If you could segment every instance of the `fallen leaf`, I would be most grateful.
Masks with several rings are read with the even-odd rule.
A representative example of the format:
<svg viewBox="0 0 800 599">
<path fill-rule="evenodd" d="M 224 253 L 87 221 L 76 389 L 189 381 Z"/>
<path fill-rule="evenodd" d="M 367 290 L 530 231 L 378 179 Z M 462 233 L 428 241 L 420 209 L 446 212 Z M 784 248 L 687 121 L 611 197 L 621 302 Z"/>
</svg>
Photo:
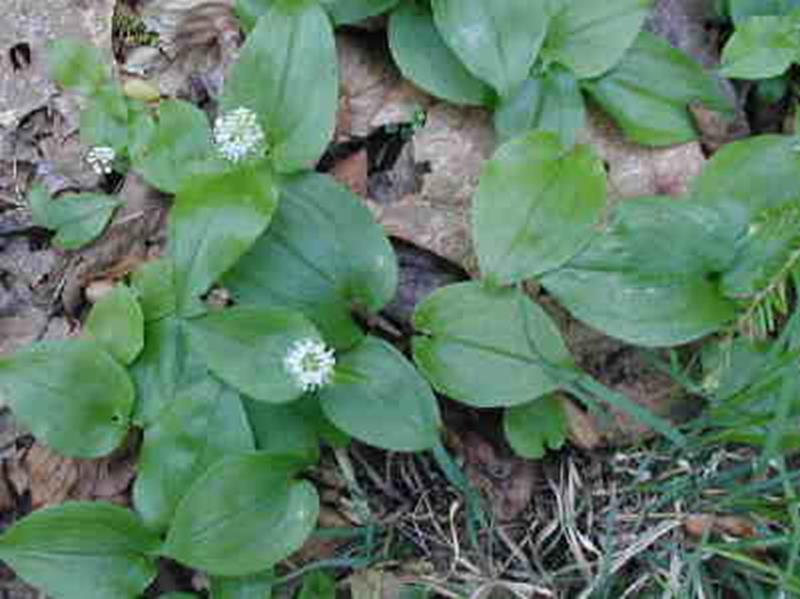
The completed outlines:
<svg viewBox="0 0 800 599">
<path fill-rule="evenodd" d="M 338 161 L 331 171 L 332 176 L 338 181 L 350 189 L 356 194 L 360 196 L 366 196 L 367 192 L 368 157 L 366 149 L 362 149 L 342 160 Z"/>
</svg>

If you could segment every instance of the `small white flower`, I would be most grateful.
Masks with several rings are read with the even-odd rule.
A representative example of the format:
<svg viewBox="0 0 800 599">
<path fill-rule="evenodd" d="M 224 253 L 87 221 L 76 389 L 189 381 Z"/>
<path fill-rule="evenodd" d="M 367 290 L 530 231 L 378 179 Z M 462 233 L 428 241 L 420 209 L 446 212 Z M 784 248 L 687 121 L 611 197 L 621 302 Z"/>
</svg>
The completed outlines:
<svg viewBox="0 0 800 599">
<path fill-rule="evenodd" d="M 221 155 L 226 159 L 232 162 L 237 162 L 263 152 L 265 148 L 265 134 L 259 123 L 256 113 L 247 108 L 240 107 L 217 117 L 214 127 L 214 140 Z"/>
<path fill-rule="evenodd" d="M 297 341 L 291 346 L 284 359 L 284 366 L 286 370 L 295 380 L 298 386 L 304 391 L 312 391 L 330 383 L 332 379 L 336 362 L 333 349 L 327 348 L 325 344 L 310 338 Z"/>
<path fill-rule="evenodd" d="M 113 163 L 116 157 L 115 149 L 105 146 L 95 146 L 89 150 L 86 157 L 86 161 L 98 175 L 109 174 L 113 171 Z"/>
</svg>

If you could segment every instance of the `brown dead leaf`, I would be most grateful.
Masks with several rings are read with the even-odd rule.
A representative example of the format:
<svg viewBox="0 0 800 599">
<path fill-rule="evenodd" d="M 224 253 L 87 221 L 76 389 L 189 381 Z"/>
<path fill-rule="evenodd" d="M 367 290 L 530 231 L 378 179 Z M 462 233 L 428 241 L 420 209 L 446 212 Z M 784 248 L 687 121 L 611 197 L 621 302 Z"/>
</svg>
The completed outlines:
<svg viewBox="0 0 800 599">
<path fill-rule="evenodd" d="M 59 455 L 42 444 L 34 443 L 24 454 L 10 463 L 10 477 L 13 481 L 18 495 L 30 490 L 33 509 L 60 504 L 68 500 L 86 501 L 101 500 L 126 505 L 128 501 L 128 489 L 135 475 L 135 457 L 132 451 L 123 449 L 106 458 L 94 460 L 75 459 Z"/>
<path fill-rule="evenodd" d="M 730 536 L 742 539 L 751 539 L 759 536 L 755 523 L 749 519 L 737 516 L 721 516 L 710 514 L 691 514 L 684 519 L 684 527 L 687 533 L 695 539 L 702 539 L 713 534 Z"/>
<path fill-rule="evenodd" d="M 527 508 L 532 498 L 534 486 L 539 468 L 535 463 L 518 457 L 507 451 L 503 451 L 477 433 L 471 431 L 464 434 L 461 444 L 461 450 L 464 456 L 464 472 L 472 484 L 486 495 L 491 509 L 498 521 L 505 522 L 513 520 Z"/>
</svg>

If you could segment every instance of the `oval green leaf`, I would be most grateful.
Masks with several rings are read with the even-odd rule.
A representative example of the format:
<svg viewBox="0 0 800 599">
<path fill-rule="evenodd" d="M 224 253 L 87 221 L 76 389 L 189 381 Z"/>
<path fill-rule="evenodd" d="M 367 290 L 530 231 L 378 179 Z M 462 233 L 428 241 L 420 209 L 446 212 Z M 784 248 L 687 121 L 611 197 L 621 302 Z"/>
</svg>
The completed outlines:
<svg viewBox="0 0 800 599">
<path fill-rule="evenodd" d="M 296 342 L 308 339 L 319 342 L 324 342 L 314 325 L 300 313 L 288 309 L 245 306 L 214 313 L 187 322 L 188 339 L 191 346 L 204 360 L 211 371 L 232 386 L 252 399 L 273 403 L 285 403 L 298 398 L 305 392 L 284 365 L 284 360 Z"/>
<path fill-rule="evenodd" d="M 237 262 L 269 225 L 277 204 L 277 190 L 272 177 L 263 164 L 215 174 L 197 175 L 188 180 L 178 194 L 170 216 L 170 248 L 173 261 L 177 311 L 183 316 L 190 316 L 198 310 L 196 302 L 222 274 Z"/>
<path fill-rule="evenodd" d="M 35 512 L 17 523 L 0 538 L 0 557 L 21 577 L 50 595 L 62 599 L 134 599 L 140 595 L 155 577 L 157 571 L 153 557 L 160 544 L 158 536 L 147 530 L 132 512 L 115 505 L 98 502 L 86 503 L 68 503 Z"/>
<path fill-rule="evenodd" d="M 47 61 L 52 78 L 65 88 L 78 90 L 88 94 L 110 80 L 111 76 L 111 70 L 98 49 L 91 44 L 73 39 L 63 38 L 51 42 L 47 49 Z"/>
<path fill-rule="evenodd" d="M 131 286 L 136 291 L 143 315 L 146 322 L 154 321 L 175 314 L 176 308 L 173 262 L 165 257 L 144 264 L 131 275 Z"/>
<path fill-rule="evenodd" d="M 337 427 L 356 438 L 373 446 L 394 451 L 420 451 L 432 448 L 439 440 L 440 418 L 436 399 L 429 385 L 398 351 L 386 342 L 373 337 L 367 337 L 356 347 L 338 358 L 337 375 L 332 385 L 321 389 L 319 396 L 324 412 Z"/>
<path fill-rule="evenodd" d="M 292 480 L 297 466 L 291 461 L 267 454 L 253 453 L 245 456 L 225 458 L 210 468 L 189 489 L 178 507 L 167 537 L 164 553 L 191 567 L 204 570 L 217 576 L 239 576 L 259 572 L 283 560 L 301 547 L 315 527 L 319 511 L 319 500 L 313 485 L 305 481 Z"/>
<path fill-rule="evenodd" d="M 552 394 L 537 399 L 529 403 L 510 408 L 505 411 L 503 420 L 505 435 L 510 445 L 516 454 L 522 457 L 530 459 L 542 459 L 548 449 L 556 450 L 561 448 L 567 439 L 568 429 L 568 420 L 563 405 L 564 399 L 557 394 Z"/>
<path fill-rule="evenodd" d="M 494 116 L 495 127 L 502 141 L 506 141 L 527 131 L 537 130 L 555 132 L 564 147 L 570 148 L 576 144 L 578 133 L 585 127 L 586 109 L 582 94 L 577 80 L 571 72 L 558 65 L 551 65 L 544 73 L 530 77 L 512 94 L 499 105 Z"/>
<path fill-rule="evenodd" d="M 488 2 L 484 0 L 432 0 L 432 6 L 436 25 L 444 40 L 472 73 L 481 80 L 487 82 L 502 96 L 507 95 L 527 77 L 538 55 L 546 34 L 548 23 L 547 0 L 504 0 L 500 2 Z"/>
<path fill-rule="evenodd" d="M 583 82 L 584 89 L 605 111 L 611 115 L 629 139 L 644 145 L 659 146 L 688 142 L 697 138 L 698 134 L 688 108 L 691 103 L 699 103 L 718 112 L 733 116 L 733 106 L 723 91 L 718 80 L 705 71 L 699 63 L 664 40 L 648 32 L 643 32 L 617 65 L 598 79 Z"/>
<path fill-rule="evenodd" d="M 580 251 L 591 237 L 605 207 L 606 195 L 606 177 L 602 162 L 587 145 L 565 150 L 555 133 L 537 132 L 520 137 L 502 146 L 485 167 L 473 205 L 473 234 L 482 274 L 504 283 L 512 283 L 536 276 L 559 267 Z"/>
<path fill-rule="evenodd" d="M 112 290 L 99 300 L 92 309 L 84 326 L 91 336 L 102 344 L 108 352 L 122 364 L 127 365 L 131 364 L 141 352 L 144 346 L 144 319 L 142 310 L 133 292 L 126 285 L 118 285 Z"/>
<path fill-rule="evenodd" d="M 97 342 L 90 340 L 70 340 L 38 343 L 12 356 L 0 359 L 0 392 L 9 402 L 15 415 L 41 440 L 63 455 L 88 458 L 103 456 L 114 450 L 127 435 L 130 416 L 134 401 L 134 387 L 126 371 Z"/>
<path fill-rule="evenodd" d="M 750 18 L 740 23 L 723 49 L 721 74 L 726 77 L 741 79 L 765 79 L 782 75 L 794 63 L 800 61 L 800 42 L 797 35 L 797 30 L 800 25 L 800 12 L 795 16 L 759 16 Z"/>
<path fill-rule="evenodd" d="M 120 205 L 120 201 L 113 197 L 104 194 L 90 193 L 83 193 L 63 197 L 49 202 L 46 208 L 49 227 L 57 231 L 53 240 L 55 244 L 64 249 L 72 250 L 85 246 L 99 237 L 104 231 L 115 211 Z"/>
<path fill-rule="evenodd" d="M 389 24 L 389 42 L 393 58 L 405 77 L 424 90 L 435 96 L 457 104 L 480 105 L 491 103 L 493 95 L 492 89 L 472 75 L 455 54 L 445 43 L 435 26 L 432 15 L 428 9 L 415 3 L 406 3 L 391 13 Z"/>
<path fill-rule="evenodd" d="M 333 134 L 338 103 L 338 64 L 331 22 L 317 2 L 275 2 L 259 20 L 254 30 L 249 36 L 226 82 L 222 105 L 224 111 L 246 106 L 258 113 L 266 134 L 272 160 L 278 171 L 286 173 L 311 168 L 323 153 Z"/>
<path fill-rule="evenodd" d="M 570 368 L 573 363 L 556 326 L 543 310 L 518 290 L 491 288 L 480 282 L 468 282 L 444 287 L 430 296 L 418 307 L 413 319 L 414 327 L 420 334 L 413 339 L 414 361 L 438 391 L 458 401 L 480 408 L 510 406 L 523 404 L 554 391 L 560 385 L 553 373 L 562 368 Z"/>
<path fill-rule="evenodd" d="M 240 304 L 284 306 L 301 312 L 314 322 L 328 342 L 339 349 L 352 346 L 364 336 L 351 315 L 355 309 L 377 312 L 393 298 L 397 284 L 397 264 L 393 249 L 381 228 L 359 198 L 327 176 L 309 173 L 290 178 L 282 183 L 280 204 L 271 227 L 224 278 L 224 283 Z"/>
<path fill-rule="evenodd" d="M 652 6 L 652 0 L 554 0 L 554 10 L 546 40 L 544 54 L 548 60 L 557 62 L 567 67 L 580 79 L 600 76 L 617 64 L 636 38 Z"/>
<path fill-rule="evenodd" d="M 146 430 L 138 464 L 138 474 L 133 491 L 135 508 L 149 528 L 160 531 L 166 530 L 178 503 L 192 483 L 210 466 L 221 458 L 254 450 L 253 436 L 239 395 L 229 387 L 209 377 L 204 381 L 183 391 L 160 414 L 158 420 Z"/>
<path fill-rule="evenodd" d="M 211 161 L 213 154 L 211 131 L 207 118 L 203 112 L 191 104 L 178 100 L 168 100 L 161 103 L 159 107 L 157 124 L 146 141 L 140 143 L 133 157 L 133 165 L 150 184 L 167 193 L 176 193 L 186 179 L 195 175 L 202 167 L 202 163 Z"/>
<path fill-rule="evenodd" d="M 274 572 L 270 570 L 266 572 L 239 577 L 211 577 L 211 599 L 271 599 L 272 595 L 272 584 L 275 578 Z"/>
</svg>

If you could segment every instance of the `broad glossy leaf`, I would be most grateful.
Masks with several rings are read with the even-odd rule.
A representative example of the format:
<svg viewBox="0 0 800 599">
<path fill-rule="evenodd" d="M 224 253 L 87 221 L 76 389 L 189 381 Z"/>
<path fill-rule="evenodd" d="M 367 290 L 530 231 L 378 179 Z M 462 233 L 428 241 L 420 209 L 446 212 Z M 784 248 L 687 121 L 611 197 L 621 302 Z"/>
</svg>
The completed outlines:
<svg viewBox="0 0 800 599">
<path fill-rule="evenodd" d="M 373 446 L 394 451 L 419 451 L 429 449 L 438 442 L 441 423 L 436 399 L 429 385 L 398 351 L 386 342 L 373 337 L 367 337 L 355 348 L 337 358 L 337 377 L 334 383 L 319 392 L 320 401 L 326 414 L 337 427 L 356 438 Z"/>
<path fill-rule="evenodd" d="M 204 163 L 208 164 L 213 158 L 211 131 L 207 118 L 203 112 L 191 104 L 178 100 L 168 100 L 160 104 L 157 123 L 152 133 L 146 141 L 142 143 L 133 157 L 135 167 L 149 183 L 163 191 L 176 194 L 184 181 L 201 171 Z"/>
<path fill-rule="evenodd" d="M 76 457 L 98 457 L 109 453 L 117 447 L 127 434 L 134 398 L 134 387 L 126 371 L 97 342 L 90 340 L 69 340 L 38 343 L 12 356 L 0 359 L 0 392 L 10 404 L 16 417 L 28 427 L 34 435 L 60 453 Z"/>
<path fill-rule="evenodd" d="M 508 140 L 530 130 L 550 131 L 557 134 L 562 144 L 568 148 L 575 145 L 578 133 L 584 128 L 586 119 L 586 108 L 578 82 L 570 71 L 558 65 L 551 65 L 546 72 L 528 78 L 518 89 L 499 105 L 494 116 L 495 127 L 502 140 Z"/>
<path fill-rule="evenodd" d="M 795 138 L 789 136 L 763 135 L 728 144 L 717 152 L 694 183 L 692 195 L 693 201 L 710 206 L 745 224 L 750 224 L 763 210 L 776 208 L 794 203 L 797 198 L 797 189 L 794 183 L 800 168 L 800 152 Z"/>
<path fill-rule="evenodd" d="M 92 92 L 86 107 L 80 114 L 80 136 L 83 143 L 88 146 L 107 146 L 112 148 L 119 154 L 124 153 L 127 149 L 131 140 L 131 134 L 136 131 L 130 129 L 132 115 L 130 111 L 129 101 L 125 97 L 119 85 L 115 82 L 106 84 Z M 140 126 L 147 121 L 139 121 Z"/>
<path fill-rule="evenodd" d="M 765 210 L 758 214 L 738 241 L 735 257 L 730 269 L 725 272 L 722 278 L 722 289 L 726 296 L 742 299 L 754 297 L 768 288 L 787 274 L 793 262 L 797 260 L 800 243 L 800 199 L 777 208 Z"/>
<path fill-rule="evenodd" d="M 737 220 L 729 220 L 729 215 L 695 201 L 664 196 L 653 196 L 620 202 L 609 216 L 601 237 L 594 242 L 598 250 L 579 257 L 583 268 L 634 273 L 643 277 L 652 276 L 657 279 L 665 275 L 704 275 L 726 271 L 734 260 L 739 239 L 744 233 L 744 225 Z"/>
<path fill-rule="evenodd" d="M 83 193 L 63 197 L 49 202 L 46 207 L 48 224 L 57 232 L 53 242 L 65 249 L 77 249 L 90 243 L 103 233 L 115 211 L 120 206 L 120 201 L 111 196 L 94 193 Z"/>
<path fill-rule="evenodd" d="M 272 454 L 297 455 L 312 464 L 318 462 L 320 441 L 324 441 L 335 447 L 345 447 L 351 438 L 332 424 L 322 410 L 318 397 L 310 394 L 290 403 L 277 405 L 245 399 L 244 404 L 253 433 L 258 450 Z"/>
<path fill-rule="evenodd" d="M 226 82 L 222 105 L 225 110 L 246 107 L 256 111 L 265 130 L 272 160 L 278 171 L 286 173 L 311 168 L 324 151 L 333 134 L 338 103 L 338 64 L 331 22 L 317 2 L 275 2 L 259 20 L 254 30 L 249 36 Z"/>
<path fill-rule="evenodd" d="M 428 9 L 415 3 L 405 3 L 392 12 L 389 22 L 389 42 L 393 58 L 405 77 L 413 82 L 422 89 L 438 97 L 457 104 L 478 105 L 490 103 L 494 94 L 489 87 L 470 73 L 456 55 L 445 43 L 435 26 L 432 15 Z"/>
<path fill-rule="evenodd" d="M 145 324 L 145 348 L 130 368 L 130 374 L 137 391 L 137 400 L 134 412 L 134 421 L 137 425 L 146 427 L 155 422 L 163 408 L 171 402 L 182 389 L 206 378 L 206 369 L 197 355 L 188 348 L 183 328 L 184 324 L 181 320 L 173 317 L 166 317 Z"/>
<path fill-rule="evenodd" d="M 321 0 L 322 4 L 328 12 L 336 25 L 342 25 L 355 23 L 363 20 L 369 17 L 379 15 L 388 11 L 397 5 L 400 0 Z"/>
<path fill-rule="evenodd" d="M 50 42 L 47 51 L 47 60 L 51 74 L 54 80 L 64 87 L 70 89 L 77 89 L 84 93 L 90 93 L 111 79 L 111 70 L 98 49 L 91 44 L 74 39 L 63 38 Z"/>
<path fill-rule="evenodd" d="M 432 7 L 437 28 L 446 42 L 469 70 L 478 78 L 490 84 L 502 96 L 507 95 L 527 77 L 539 53 L 548 25 L 547 0 L 505 0 L 501 2 L 487 2 L 483 0 L 432 0 Z"/>
<path fill-rule="evenodd" d="M 693 59 L 664 40 L 648 32 L 642 32 L 620 62 L 600 78 L 583 82 L 584 88 L 589 94 L 620 126 L 628 138 L 643 145 L 668 145 L 686 142 L 697 138 L 698 134 L 687 108 L 691 103 L 698 102 L 718 112 L 733 114 L 733 107 L 718 82 Z"/>
<path fill-rule="evenodd" d="M 675 346 L 693 341 L 719 329 L 735 316 L 734 304 L 723 297 L 715 273 L 691 272 L 640 273 L 621 262 L 614 241 L 599 236 L 584 252 L 563 268 L 546 275 L 541 281 L 548 291 L 577 318 L 608 335 L 635 345 L 654 347 Z"/>
<path fill-rule="evenodd" d="M 117 359 L 122 365 L 128 365 L 135 360 L 144 347 L 144 317 L 138 302 L 133 292 L 126 285 L 118 285 L 112 290 L 99 300 L 92 309 L 85 324 L 86 329 L 92 337 L 101 343 L 109 353 Z"/>
<path fill-rule="evenodd" d="M 800 25 L 800 13 L 795 16 L 762 16 L 749 18 L 739 24 L 723 50 L 721 74 L 728 78 L 749 79 L 765 79 L 781 75 L 795 62 L 800 61 L 800 42 L 797 35 L 797 30 Z"/>
<path fill-rule="evenodd" d="M 504 413 L 504 429 L 506 438 L 514 451 L 521 457 L 532 459 L 540 459 L 544 457 L 547 449 L 556 450 L 561 448 L 567 439 L 568 429 L 568 422 L 566 413 L 563 407 L 563 399 L 556 394 L 551 394 L 528 403 L 507 409 Z"/>
<path fill-rule="evenodd" d="M 164 594 L 158 596 L 158 599 L 201 599 L 200 596 L 194 593 L 176 592 Z"/>
<path fill-rule="evenodd" d="M 233 389 L 209 377 L 204 381 L 184 390 L 160 413 L 157 421 L 145 431 L 144 440 L 138 463 L 138 473 L 133 492 L 135 508 L 150 529 L 162 531 L 167 528 L 178 503 L 192 483 L 211 465 L 223 457 L 251 451 L 254 447 L 253 437 L 239 395 Z"/>
<path fill-rule="evenodd" d="M 155 577 L 157 571 L 153 557 L 160 544 L 158 537 L 146 529 L 131 511 L 107 503 L 94 502 L 90 503 L 68 503 L 35 512 L 17 523 L 0 538 L 0 557 L 20 576 L 56 599 L 136 599 Z"/>
<path fill-rule="evenodd" d="M 218 278 L 244 255 L 269 224 L 277 204 L 277 189 L 272 176 L 262 164 L 215 174 L 201 174 L 188 179 L 178 194 L 170 216 L 171 255 L 173 259 L 177 310 L 182 316 L 188 316 L 197 310 L 195 303 L 198 297 L 205 293 Z"/>
<path fill-rule="evenodd" d="M 729 14 L 737 26 L 744 20 L 752 16 L 783 15 L 787 14 L 796 8 L 800 8 L 800 0 L 727 0 L 727 8 Z"/>
<path fill-rule="evenodd" d="M 482 408 L 520 405 L 553 391 L 559 387 L 552 371 L 571 367 L 572 361 L 556 326 L 543 310 L 518 290 L 509 288 L 492 288 L 480 282 L 468 282 L 445 287 L 432 294 L 418 307 L 413 319 L 414 326 L 419 334 L 413 340 L 414 360 L 436 389 L 452 398 L 472 406 Z"/>
<path fill-rule="evenodd" d="M 226 458 L 218 462 L 190 487 L 177 510 L 167 537 L 164 553 L 191 567 L 206 570 L 212 575 L 237 576 L 258 572 L 279 562 L 300 548 L 315 527 L 319 510 L 319 500 L 313 485 L 305 481 L 292 480 L 297 467 L 293 460 L 260 453 L 252 453 L 245 456 Z"/>
<path fill-rule="evenodd" d="M 503 145 L 485 167 L 473 205 L 473 233 L 482 274 L 505 283 L 516 282 L 539 275 L 562 265 L 582 249 L 590 238 L 605 206 L 606 192 L 606 177 L 602 163 L 589 146 L 578 146 L 566 150 L 553 132 L 528 133 Z"/>
<path fill-rule="evenodd" d="M 554 11 L 547 37 L 545 53 L 548 60 L 557 62 L 569 68 L 580 79 L 599 76 L 617 64 L 636 38 L 652 5 L 650 0 L 553 0 Z"/>
<path fill-rule="evenodd" d="M 173 264 L 167 257 L 147 262 L 131 275 L 131 286 L 136 292 L 146 322 L 157 320 L 174 314 L 176 309 Z"/>
<path fill-rule="evenodd" d="M 272 571 L 239 577 L 211 577 L 211 599 L 271 599 L 272 595 L 272 583 L 275 577 Z"/>
<path fill-rule="evenodd" d="M 201 356 L 211 371 L 250 398 L 271 403 L 284 403 L 297 399 L 304 391 L 284 365 L 284 360 L 296 342 L 307 339 L 324 342 L 314 325 L 299 312 L 282 308 L 244 306 L 213 313 L 187 322 L 187 331 L 192 348 Z"/>
<path fill-rule="evenodd" d="M 241 305 L 279 305 L 300 311 L 313 321 L 329 344 L 341 349 L 354 345 L 364 335 L 350 314 L 357 307 L 372 312 L 378 311 L 393 298 L 397 283 L 397 265 L 393 250 L 380 226 L 376 224 L 370 212 L 354 194 L 328 177 L 310 173 L 290 178 L 281 184 L 281 201 L 271 227 L 224 278 L 224 283 Z"/>
</svg>

